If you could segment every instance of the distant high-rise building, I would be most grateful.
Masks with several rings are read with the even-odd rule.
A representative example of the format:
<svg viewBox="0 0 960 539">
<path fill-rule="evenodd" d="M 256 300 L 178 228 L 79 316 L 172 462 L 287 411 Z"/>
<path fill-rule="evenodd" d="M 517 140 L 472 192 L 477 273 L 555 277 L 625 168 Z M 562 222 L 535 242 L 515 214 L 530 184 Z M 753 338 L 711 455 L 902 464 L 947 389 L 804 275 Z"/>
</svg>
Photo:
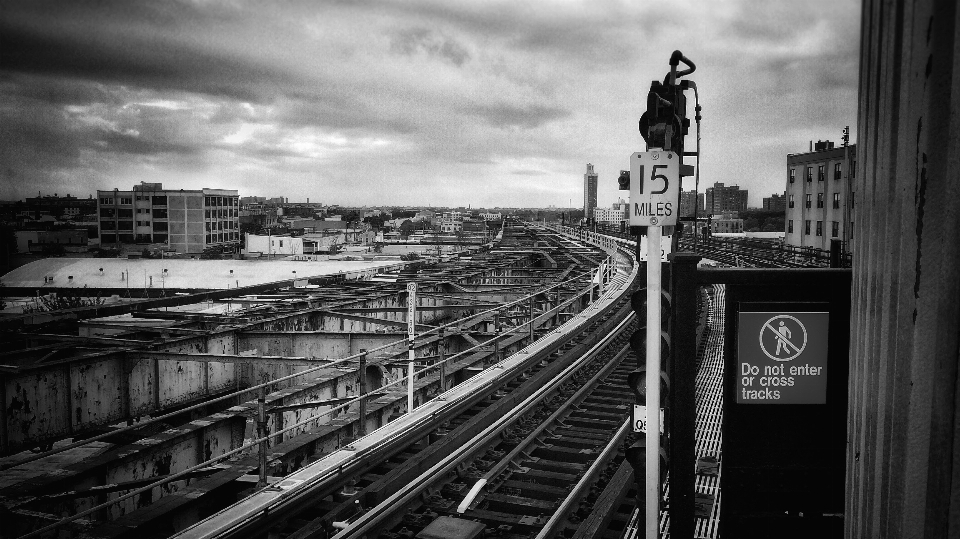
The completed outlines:
<svg viewBox="0 0 960 539">
<path fill-rule="evenodd" d="M 788 154 L 787 159 L 785 237 L 785 244 L 800 246 L 811 246 L 828 251 L 832 239 L 852 242 L 852 227 L 855 215 L 854 209 L 855 199 L 852 187 L 856 172 L 856 145 L 835 148 L 831 141 L 818 141 L 808 153 Z"/>
<path fill-rule="evenodd" d="M 771 197 L 766 197 L 762 199 L 762 206 L 764 211 L 786 211 L 786 193 L 782 194 L 772 194 Z"/>
<path fill-rule="evenodd" d="M 587 219 L 594 214 L 594 210 L 597 205 L 597 194 L 598 176 L 594 171 L 593 165 L 588 162 L 586 172 L 584 175 L 584 215 Z"/>
<path fill-rule="evenodd" d="M 693 217 L 695 214 L 695 208 L 697 209 L 700 216 L 704 216 L 705 200 L 705 194 L 692 190 L 688 191 L 681 191 L 680 196 L 680 212 L 678 216 L 681 218 Z"/>
<path fill-rule="evenodd" d="M 201 253 L 205 248 L 213 246 L 239 246 L 239 191 L 218 189 L 184 190 L 163 189 L 162 184 L 141 182 L 130 191 L 108 190 L 97 190 L 100 240 L 103 246 L 128 243 L 165 243 L 169 249 L 181 253 Z"/>
<path fill-rule="evenodd" d="M 748 191 L 740 189 L 738 185 L 725 186 L 723 183 L 716 182 L 713 186 L 706 189 L 705 198 L 705 207 L 706 213 L 712 215 L 745 211 L 747 208 Z"/>
</svg>

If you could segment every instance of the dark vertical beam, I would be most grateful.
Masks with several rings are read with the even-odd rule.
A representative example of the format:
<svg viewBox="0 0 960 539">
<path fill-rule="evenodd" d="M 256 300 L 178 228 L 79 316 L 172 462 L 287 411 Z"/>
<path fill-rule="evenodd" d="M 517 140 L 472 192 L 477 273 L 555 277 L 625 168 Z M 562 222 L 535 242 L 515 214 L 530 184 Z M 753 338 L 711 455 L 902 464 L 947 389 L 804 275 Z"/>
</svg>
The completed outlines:
<svg viewBox="0 0 960 539">
<path fill-rule="evenodd" d="M 161 405 L 160 400 L 160 385 L 161 381 L 160 372 L 160 360 L 155 359 L 153 362 L 153 382 L 152 386 L 153 390 L 153 402 L 155 410 L 159 410 Z"/>
<path fill-rule="evenodd" d="M 63 385 L 66 389 L 64 392 L 64 399 L 65 421 L 66 431 L 68 434 L 72 434 L 74 430 L 74 414 L 72 404 L 73 389 L 72 384 L 71 369 L 69 364 L 65 364 L 62 370 L 62 381 Z M 79 418 L 77 418 L 78 428 L 79 426 Z"/>
<path fill-rule="evenodd" d="M 366 433 L 366 395 L 367 391 L 366 382 L 366 349 L 360 349 L 359 364 L 359 414 L 358 437 L 363 437 Z"/>
<path fill-rule="evenodd" d="M 869 0 L 863 3 L 861 29 L 854 215 L 849 407 L 845 533 L 847 537 L 957 537 L 960 530 L 960 381 L 958 349 L 960 345 L 960 242 L 956 241 L 960 218 L 956 205 L 960 197 L 960 117 L 955 113 L 960 102 L 960 35 L 956 0 Z"/>
<path fill-rule="evenodd" d="M 696 276 L 697 264 L 702 257 L 688 253 L 678 253 L 673 256 L 671 289 L 673 323 L 671 340 L 673 351 L 669 374 L 671 383 L 670 422 L 670 528 L 671 537 L 679 539 L 692 539 L 694 534 L 694 523 L 696 443 L 695 436 L 696 410 L 697 341 L 696 328 L 697 297 L 699 289 Z"/>
<path fill-rule="evenodd" d="M 9 447 L 9 441 L 7 429 L 7 412 L 8 408 L 6 386 L 7 381 L 5 376 L 0 375 L 0 450 L 3 454 L 7 454 Z"/>
<path fill-rule="evenodd" d="M 439 338 L 437 343 L 440 367 L 439 368 L 440 393 L 447 391 L 447 377 L 446 352 L 445 329 L 444 327 L 439 327 Z"/>
</svg>

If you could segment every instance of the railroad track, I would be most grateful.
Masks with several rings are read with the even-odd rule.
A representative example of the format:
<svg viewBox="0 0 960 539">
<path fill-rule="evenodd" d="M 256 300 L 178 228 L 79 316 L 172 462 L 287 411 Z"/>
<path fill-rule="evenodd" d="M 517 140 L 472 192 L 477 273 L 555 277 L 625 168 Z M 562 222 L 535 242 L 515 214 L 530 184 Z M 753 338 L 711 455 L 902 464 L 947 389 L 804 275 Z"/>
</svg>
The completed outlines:
<svg viewBox="0 0 960 539">
<path fill-rule="evenodd" d="M 486 535 L 506 538 L 572 536 L 591 516 L 620 508 L 594 504 L 602 498 L 603 485 L 609 482 L 623 460 L 623 446 L 633 434 L 629 419 L 633 395 L 626 383 L 626 375 L 634 366 L 634 360 L 627 361 L 627 338 L 637 322 L 629 315 L 607 337 L 583 353 L 539 389 L 483 430 L 475 431 L 467 419 L 459 428 L 477 433 L 467 442 L 448 449 L 450 454 L 372 508 L 347 500 L 318 521 L 325 527 L 299 531 L 289 537 L 335 537 L 339 538 L 380 537 L 387 539 L 407 538 L 452 526 L 473 533 L 484 528 Z"/>
<path fill-rule="evenodd" d="M 473 379 L 457 387 L 464 391 L 437 399 L 417 410 L 420 417 L 406 416 L 397 421 L 397 429 L 379 442 L 368 444 L 362 439 L 330 456 L 332 461 L 344 463 L 324 471 L 296 473 L 176 535 L 183 538 L 268 537 L 292 538 L 332 536 L 361 516 L 380 512 L 373 510 L 404 488 L 416 483 L 421 474 L 467 446 L 471 437 L 503 422 L 507 417 L 515 420 L 497 436 L 511 441 L 533 425 L 546 410 L 604 364 L 622 363 L 631 315 L 626 292 L 630 287 L 627 279 L 614 301 L 594 314 L 583 313 L 577 331 L 558 329 L 559 338 L 542 339 L 520 354 L 516 364 L 512 358 L 476 377 L 485 379 L 472 386 Z M 477 448 L 456 465 L 455 477 L 470 478 L 506 450 L 495 448 L 499 443 Z M 607 399 L 618 427 L 626 421 L 632 396 L 625 387 L 626 366 L 603 385 L 619 384 L 619 393 Z M 459 486 L 425 485 L 417 495 L 415 504 L 394 515 L 396 522 L 381 528 L 388 537 L 395 526 L 403 523 L 406 509 L 426 507 L 430 501 Z M 356 450 L 363 457 L 349 460 L 340 455 Z M 524 403 L 535 408 L 535 414 L 516 411 Z M 581 446 L 573 453 L 586 455 L 596 450 Z M 540 435 L 550 437 L 563 430 L 558 423 L 550 433 Z M 540 403 L 528 404 L 532 394 L 539 394 Z M 485 494 L 479 502 L 488 504 L 496 499 Z M 485 381 L 491 374 L 498 377 L 496 385 Z M 608 452 L 606 458 L 622 459 L 622 455 Z M 514 474 L 514 465 L 505 465 L 504 472 Z M 517 522 L 525 516 L 540 519 L 540 515 L 519 515 Z M 586 420 L 596 422 L 598 410 Z M 572 422 L 580 415 L 566 414 Z M 586 363 L 597 365 L 585 371 Z"/>
</svg>

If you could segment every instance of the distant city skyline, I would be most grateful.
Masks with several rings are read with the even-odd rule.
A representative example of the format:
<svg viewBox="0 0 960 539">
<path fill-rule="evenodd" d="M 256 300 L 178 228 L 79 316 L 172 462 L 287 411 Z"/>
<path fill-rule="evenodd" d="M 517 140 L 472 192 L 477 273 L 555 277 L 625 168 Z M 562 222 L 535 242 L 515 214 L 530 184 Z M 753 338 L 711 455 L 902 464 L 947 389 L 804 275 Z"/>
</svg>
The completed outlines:
<svg viewBox="0 0 960 539">
<path fill-rule="evenodd" d="M 703 114 L 701 187 L 718 182 L 737 184 L 750 192 L 749 206 L 760 207 L 762 197 L 782 190 L 785 155 L 805 151 L 810 140 L 838 140 L 845 124 L 855 133 L 860 2 L 682 2 L 665 5 L 628 5 L 609 2 L 463 2 L 428 0 L 399 3 L 284 3 L 282 8 L 254 3 L 87 3 L 13 0 L 5 3 L 0 29 L 5 41 L 0 67 L 0 200 L 56 193 L 85 197 L 99 190 L 146 181 L 184 189 L 236 189 L 244 196 L 278 196 L 343 205 L 381 205 L 546 207 L 583 199 L 583 163 L 592 162 L 598 175 L 598 206 L 607 206 L 627 193 L 616 190 L 619 170 L 629 168 L 629 153 L 643 149 L 637 126 L 650 80 L 664 78 L 670 53 L 677 48 L 694 61 Z M 692 152 L 696 141 L 694 125 L 686 143 Z"/>
</svg>

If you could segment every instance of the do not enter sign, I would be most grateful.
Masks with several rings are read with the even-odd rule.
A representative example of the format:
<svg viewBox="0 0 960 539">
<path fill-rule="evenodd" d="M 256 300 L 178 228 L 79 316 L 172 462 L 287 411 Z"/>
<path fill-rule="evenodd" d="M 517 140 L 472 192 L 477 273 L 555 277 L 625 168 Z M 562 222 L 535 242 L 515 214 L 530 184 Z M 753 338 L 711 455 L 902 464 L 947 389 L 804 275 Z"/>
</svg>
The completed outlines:
<svg viewBox="0 0 960 539">
<path fill-rule="evenodd" d="M 739 312 L 738 344 L 737 403 L 760 404 L 826 404 L 828 333 L 829 314 L 825 312 Z"/>
</svg>

